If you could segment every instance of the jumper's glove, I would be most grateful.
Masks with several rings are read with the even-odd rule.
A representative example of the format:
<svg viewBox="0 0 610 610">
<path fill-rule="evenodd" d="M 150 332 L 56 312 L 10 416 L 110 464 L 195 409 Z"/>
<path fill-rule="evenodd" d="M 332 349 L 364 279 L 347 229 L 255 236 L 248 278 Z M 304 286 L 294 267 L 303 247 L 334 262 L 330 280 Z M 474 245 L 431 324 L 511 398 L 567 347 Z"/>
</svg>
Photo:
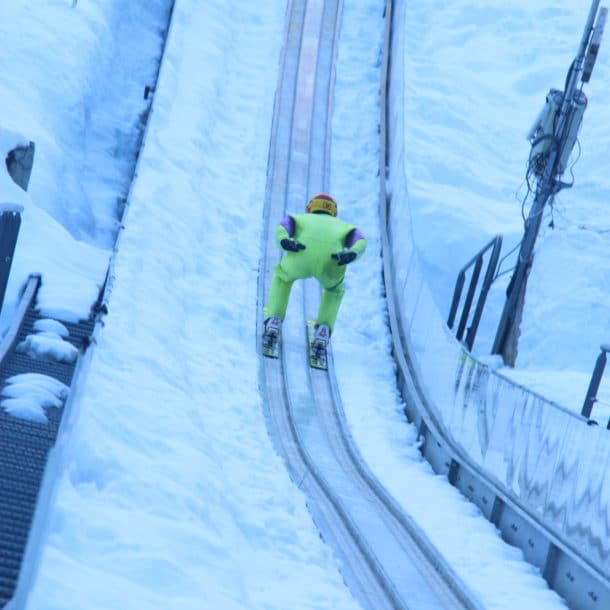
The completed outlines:
<svg viewBox="0 0 610 610">
<path fill-rule="evenodd" d="M 337 261 L 337 264 L 340 266 L 346 265 L 352 262 L 356 259 L 357 255 L 354 251 L 345 251 L 332 254 L 331 258 Z"/>
<path fill-rule="evenodd" d="M 298 252 L 305 249 L 305 245 L 298 242 L 293 239 L 284 238 L 280 242 L 282 249 L 292 252 Z"/>
</svg>

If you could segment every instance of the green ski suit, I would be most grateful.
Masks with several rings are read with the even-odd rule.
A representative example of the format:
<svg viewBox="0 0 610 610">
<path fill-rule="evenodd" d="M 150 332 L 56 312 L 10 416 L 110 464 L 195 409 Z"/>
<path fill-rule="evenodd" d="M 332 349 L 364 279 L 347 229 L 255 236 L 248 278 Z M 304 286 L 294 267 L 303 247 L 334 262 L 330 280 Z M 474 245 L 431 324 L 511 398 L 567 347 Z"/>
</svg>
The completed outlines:
<svg viewBox="0 0 610 610">
<path fill-rule="evenodd" d="M 337 218 L 325 213 L 307 213 L 287 216 L 276 228 L 276 244 L 281 248 L 280 242 L 284 239 L 292 239 L 305 246 L 304 250 L 296 252 L 287 251 L 275 268 L 265 313 L 266 317 L 276 316 L 284 320 L 293 282 L 298 279 L 316 278 L 323 288 L 316 324 L 326 324 L 333 329 L 341 302 L 345 291 L 344 280 L 347 265 L 340 265 L 330 255 L 341 252 L 354 252 L 357 260 L 364 252 L 367 246 L 364 237 L 357 228 Z"/>
</svg>

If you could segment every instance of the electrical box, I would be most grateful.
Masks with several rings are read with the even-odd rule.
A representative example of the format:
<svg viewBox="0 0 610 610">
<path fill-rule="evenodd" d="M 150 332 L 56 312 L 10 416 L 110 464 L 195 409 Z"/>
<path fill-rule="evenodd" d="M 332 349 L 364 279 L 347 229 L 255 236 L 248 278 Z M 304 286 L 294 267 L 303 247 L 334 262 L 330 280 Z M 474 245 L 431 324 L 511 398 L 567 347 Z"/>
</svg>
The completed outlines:
<svg viewBox="0 0 610 610">
<path fill-rule="evenodd" d="M 580 129 L 584 112 L 587 105 L 587 98 L 580 89 L 575 92 L 564 121 L 560 123 L 559 119 L 564 95 L 562 91 L 552 88 L 547 96 L 545 104 L 528 134 L 528 139 L 532 145 L 532 150 L 530 156 L 532 169 L 537 176 L 541 177 L 545 169 L 549 151 L 552 146 L 559 146 L 558 154 L 557 175 L 561 175 L 566 169 Z"/>
</svg>

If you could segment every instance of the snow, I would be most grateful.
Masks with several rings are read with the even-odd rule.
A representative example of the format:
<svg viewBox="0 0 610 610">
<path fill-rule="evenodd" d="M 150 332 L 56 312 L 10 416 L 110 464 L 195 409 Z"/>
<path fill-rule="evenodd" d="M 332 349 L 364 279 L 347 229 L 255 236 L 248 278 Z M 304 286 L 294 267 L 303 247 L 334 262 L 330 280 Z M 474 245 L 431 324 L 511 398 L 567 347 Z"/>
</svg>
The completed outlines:
<svg viewBox="0 0 610 610">
<path fill-rule="evenodd" d="M 28 592 L 27 609 L 122 608 L 357 608 L 331 551 L 320 539 L 302 494 L 292 483 L 267 434 L 259 392 L 256 347 L 257 280 L 269 137 L 286 8 L 286 2 L 236 2 L 177 0 L 168 48 L 111 278 L 109 313 L 89 357 L 86 376 L 71 405 L 70 431 L 56 464 L 57 488 L 45 510 L 49 525 Z M 4 3 L 0 11 L 4 51 L 0 58 L 1 152 L 19 143 L 36 142 L 36 156 L 28 194 L 0 174 L 0 203 L 23 207 L 23 220 L 0 326 L 9 324 L 20 286 L 30 272 L 43 274 L 39 303 L 47 319 L 23 346 L 49 356 L 66 357 L 61 321 L 85 318 L 103 285 L 144 115 L 150 107 L 142 92 L 152 81 L 168 5 L 167 1 L 58 0 L 30 5 Z M 406 161 L 417 243 L 438 308 L 447 309 L 457 270 L 490 237 L 501 231 L 507 248 L 520 239 L 521 215 L 514 194 L 522 178 L 527 151 L 523 137 L 540 107 L 547 89 L 562 81 L 584 25 L 586 7 L 544 0 L 503 3 L 497 0 L 481 10 L 461 0 L 430 10 L 421 3 L 405 3 L 409 93 L 405 99 L 410 157 Z M 490 609 L 565 607 L 518 551 L 504 544 L 492 526 L 420 458 L 415 429 L 405 423 L 395 381 L 383 294 L 377 202 L 379 56 L 383 29 L 383 0 L 344 3 L 334 106 L 331 185 L 342 218 L 363 230 L 369 243 L 365 256 L 348 270 L 347 290 L 332 341 L 344 407 L 355 438 L 369 466 L 451 562 L 456 572 Z M 608 67 L 603 47 L 591 84 L 575 187 L 556 204 L 555 229 L 541 235 L 526 306 L 518 368 L 501 371 L 543 394 L 572 406 L 581 400 L 608 321 L 608 233 L 600 209 L 609 192 L 601 165 L 609 139 L 604 118 Z M 65 388 L 42 376 L 19 376 L 5 388 L 1 406 L 19 416 L 44 421 L 46 410 L 65 398 Z M 503 286 L 495 286 L 476 348 L 485 357 L 500 307 Z"/>
<path fill-rule="evenodd" d="M 42 423 L 47 423 L 45 410 L 51 407 L 61 408 L 69 392 L 68 386 L 49 376 L 35 373 L 15 375 L 7 379 L 7 385 L 2 389 L 0 406 L 13 416 Z"/>
<path fill-rule="evenodd" d="M 407 88 L 405 141 L 409 142 L 406 165 L 415 238 L 437 306 L 447 316 L 458 270 L 496 234 L 504 234 L 503 255 L 517 245 L 522 235 L 521 201 L 525 193 L 523 183 L 530 146 L 524 137 L 540 111 L 550 87 L 562 88 L 567 71 L 578 49 L 590 2 L 517 1 L 512 3 L 492 2 L 476 9 L 459 2 L 436 7 L 432 14 L 422 3 L 408 3 L 406 20 L 412 24 L 405 53 Z M 584 87 L 589 101 L 580 135 L 581 155 L 573 167 L 574 187 L 561 192 L 544 217 L 528 284 L 516 369 L 504 368 L 501 373 L 572 410 L 580 412 L 600 345 L 608 341 L 610 276 L 610 231 L 606 210 L 610 187 L 605 169 L 610 137 L 607 105 L 610 89 L 608 48 L 603 42 L 590 83 Z M 485 355 L 490 352 L 503 304 L 509 273 L 494 283 L 474 348 L 475 353 Z M 593 416 L 604 426 L 610 416 L 610 374 L 606 376 Z M 502 267 L 510 271 L 514 255 Z"/>
<path fill-rule="evenodd" d="M 16 346 L 17 351 L 26 353 L 31 357 L 35 359 L 49 359 L 68 363 L 76 361 L 78 350 L 72 344 L 64 340 L 58 334 L 51 332 L 43 332 L 32 335 L 28 335 L 25 340 L 20 343 Z"/>
</svg>

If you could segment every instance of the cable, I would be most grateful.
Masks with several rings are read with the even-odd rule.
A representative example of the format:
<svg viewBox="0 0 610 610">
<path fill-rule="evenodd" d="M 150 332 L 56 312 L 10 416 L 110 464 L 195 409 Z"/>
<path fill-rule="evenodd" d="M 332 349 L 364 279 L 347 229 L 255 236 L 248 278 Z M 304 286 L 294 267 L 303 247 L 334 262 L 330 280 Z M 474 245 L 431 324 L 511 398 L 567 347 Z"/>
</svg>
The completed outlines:
<svg viewBox="0 0 610 610">
<path fill-rule="evenodd" d="M 496 272 L 492 280 L 492 284 L 497 279 L 502 276 L 515 270 L 516 266 L 501 272 L 499 271 L 504 261 L 516 251 L 520 247 L 522 243 L 522 238 L 516 245 L 499 260 L 496 268 Z"/>
</svg>

